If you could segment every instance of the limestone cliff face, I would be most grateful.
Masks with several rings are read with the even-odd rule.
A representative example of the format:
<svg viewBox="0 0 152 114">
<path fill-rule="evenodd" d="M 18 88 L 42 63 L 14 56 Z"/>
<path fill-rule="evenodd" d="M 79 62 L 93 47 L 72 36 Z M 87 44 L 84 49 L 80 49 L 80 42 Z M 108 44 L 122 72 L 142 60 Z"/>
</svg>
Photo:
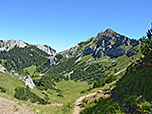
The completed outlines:
<svg viewBox="0 0 152 114">
<path fill-rule="evenodd" d="M 50 56 L 47 61 L 47 66 L 51 66 L 56 64 L 57 60 L 55 57 L 56 56 Z"/>
<path fill-rule="evenodd" d="M 35 84 L 34 83 L 31 77 L 29 75 L 24 77 L 23 76 L 23 81 L 24 81 L 26 86 L 31 87 L 29 88 L 34 89 Z"/>
<path fill-rule="evenodd" d="M 25 48 L 23 47 L 27 46 L 27 44 L 21 40 L 12 40 L 2 41 L 1 39 L 0 44 L 0 51 L 9 51 L 9 50 L 14 48 L 16 46 L 20 48 Z"/>
<path fill-rule="evenodd" d="M 7 52 L 15 47 L 15 46 L 21 48 L 25 48 L 26 46 L 30 46 L 30 45 L 34 46 L 43 51 L 51 56 L 54 56 L 56 53 L 56 51 L 50 47 L 46 45 L 39 45 L 41 44 L 37 45 L 30 44 L 23 42 L 25 41 L 19 40 L 8 40 L 6 41 L 0 40 L 0 51 L 7 51 Z"/>
<path fill-rule="evenodd" d="M 73 55 L 78 51 L 79 47 L 79 45 L 77 45 L 67 50 L 60 52 L 60 54 L 65 55 Z"/>
<path fill-rule="evenodd" d="M 5 67 L 3 67 L 0 63 L 0 72 L 6 73 L 6 71 L 7 71 Z"/>
<path fill-rule="evenodd" d="M 36 45 L 36 47 L 50 55 L 53 56 L 56 54 L 56 51 L 50 47 L 46 45 L 42 45 L 38 44 L 40 45 Z"/>
<path fill-rule="evenodd" d="M 128 52 L 124 47 L 123 49 L 123 46 L 127 47 L 131 46 L 132 47 L 140 45 L 140 41 L 139 40 L 131 39 L 128 38 L 122 35 L 120 35 L 116 33 L 110 29 L 107 29 L 99 38 L 96 44 L 97 45 L 93 47 L 94 50 L 93 55 L 94 53 L 94 57 L 101 57 L 106 55 L 109 56 L 114 57 L 118 57 L 128 53 L 129 53 L 133 53 L 129 55 L 133 55 L 137 53 L 134 52 L 130 52 L 132 51 Z"/>
</svg>

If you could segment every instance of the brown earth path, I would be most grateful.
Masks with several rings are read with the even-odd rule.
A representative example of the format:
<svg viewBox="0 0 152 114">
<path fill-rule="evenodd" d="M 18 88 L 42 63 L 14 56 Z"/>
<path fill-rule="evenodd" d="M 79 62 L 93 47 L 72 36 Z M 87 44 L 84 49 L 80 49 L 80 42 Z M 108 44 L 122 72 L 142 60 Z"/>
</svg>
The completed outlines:
<svg viewBox="0 0 152 114">
<path fill-rule="evenodd" d="M 74 109 L 73 114 L 80 114 L 81 110 L 85 108 L 82 108 L 81 106 L 82 100 L 86 97 L 90 97 L 96 95 L 97 92 L 93 93 L 91 93 L 87 95 L 80 97 L 76 100 L 74 104 L 75 104 L 75 108 Z"/>
<path fill-rule="evenodd" d="M 0 96 L 0 114 L 33 114 L 35 113 L 31 111 L 25 104 L 21 104 L 12 100 L 10 100 Z"/>
</svg>

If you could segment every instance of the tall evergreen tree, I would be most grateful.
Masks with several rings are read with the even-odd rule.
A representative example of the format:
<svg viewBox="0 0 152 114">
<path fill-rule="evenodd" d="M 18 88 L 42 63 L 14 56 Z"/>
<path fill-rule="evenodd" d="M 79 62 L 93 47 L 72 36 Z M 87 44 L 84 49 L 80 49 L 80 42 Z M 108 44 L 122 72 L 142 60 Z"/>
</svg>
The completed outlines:
<svg viewBox="0 0 152 114">
<path fill-rule="evenodd" d="M 142 38 L 141 49 L 142 54 L 146 56 L 144 57 L 148 59 L 151 58 L 152 58 L 152 25 L 151 23 L 151 28 L 148 30 L 147 35 L 147 36 Z"/>
</svg>

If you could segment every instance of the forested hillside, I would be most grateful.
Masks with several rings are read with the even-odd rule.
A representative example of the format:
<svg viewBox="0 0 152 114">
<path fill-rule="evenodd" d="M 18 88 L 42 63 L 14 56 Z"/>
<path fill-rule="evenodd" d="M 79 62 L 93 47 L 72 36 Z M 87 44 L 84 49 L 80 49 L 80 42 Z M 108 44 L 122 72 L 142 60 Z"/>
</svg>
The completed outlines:
<svg viewBox="0 0 152 114">
<path fill-rule="evenodd" d="M 34 65 L 36 65 L 37 68 L 42 65 L 46 63 L 47 59 L 48 56 L 50 56 L 46 53 L 33 46 L 27 46 L 29 47 L 21 48 L 16 47 L 10 50 L 9 52 L 3 51 L 0 52 L 0 58 L 2 65 L 10 71 L 10 70 L 23 71 L 24 68 Z"/>
<path fill-rule="evenodd" d="M 119 76 L 114 75 L 118 72 L 120 72 L 127 68 L 127 67 L 132 59 L 133 58 L 140 58 L 142 54 L 141 55 L 140 48 L 140 42 L 142 41 L 138 40 L 130 39 L 124 36 L 117 33 L 110 29 L 108 29 L 103 32 L 98 33 L 98 35 L 87 40 L 88 41 L 81 42 L 77 45 L 69 49 L 59 53 L 58 52 L 56 56 L 57 60 L 57 64 L 50 67 L 49 70 L 46 75 L 49 75 L 43 77 L 50 77 L 50 80 L 54 80 L 58 82 L 67 79 L 65 80 L 83 81 L 87 82 L 88 84 L 92 84 L 96 83 L 95 87 L 96 86 L 100 86 L 100 82 L 96 82 L 112 75 L 116 80 Z M 36 84 L 38 88 L 47 85 L 47 81 L 44 81 L 49 78 L 44 78 L 38 79 L 40 78 L 35 78 L 34 81 Z M 52 79 L 53 76 L 57 77 L 55 78 L 57 79 Z M 54 85 L 52 81 L 49 83 Z M 43 80 L 43 83 L 40 82 Z"/>
</svg>

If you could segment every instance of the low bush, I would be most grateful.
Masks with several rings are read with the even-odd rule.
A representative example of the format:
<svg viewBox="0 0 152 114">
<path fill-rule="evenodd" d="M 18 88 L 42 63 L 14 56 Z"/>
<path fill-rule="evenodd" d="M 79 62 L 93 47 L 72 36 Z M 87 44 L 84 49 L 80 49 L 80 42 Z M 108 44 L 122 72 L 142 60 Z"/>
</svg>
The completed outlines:
<svg viewBox="0 0 152 114">
<path fill-rule="evenodd" d="M 6 90 L 6 89 L 0 86 L 0 92 L 4 92 L 5 94 Z"/>
<path fill-rule="evenodd" d="M 32 92 L 30 90 L 27 86 L 27 88 L 22 87 L 18 87 L 16 88 L 15 89 L 15 93 L 14 97 L 20 100 L 25 100 L 25 101 L 29 100 L 33 103 L 38 102 L 41 104 L 46 104 L 50 103 L 39 97 L 39 96 Z"/>
<path fill-rule="evenodd" d="M 106 79 L 102 78 L 100 80 L 95 82 L 93 86 L 93 88 L 100 87 L 104 86 L 105 84 L 105 80 Z"/>
<path fill-rule="evenodd" d="M 72 111 L 74 107 L 74 103 L 69 99 L 70 100 L 66 100 L 63 106 L 63 109 L 62 109 L 64 113 L 67 112 Z"/>
<path fill-rule="evenodd" d="M 113 75 L 108 75 L 105 80 L 105 83 L 110 83 L 117 79 L 117 77 Z"/>
<path fill-rule="evenodd" d="M 112 75 L 108 75 L 107 77 L 103 78 L 102 78 L 94 83 L 93 88 L 101 87 L 105 85 L 106 84 L 110 83 L 116 80 L 118 78 L 116 76 Z"/>
</svg>

